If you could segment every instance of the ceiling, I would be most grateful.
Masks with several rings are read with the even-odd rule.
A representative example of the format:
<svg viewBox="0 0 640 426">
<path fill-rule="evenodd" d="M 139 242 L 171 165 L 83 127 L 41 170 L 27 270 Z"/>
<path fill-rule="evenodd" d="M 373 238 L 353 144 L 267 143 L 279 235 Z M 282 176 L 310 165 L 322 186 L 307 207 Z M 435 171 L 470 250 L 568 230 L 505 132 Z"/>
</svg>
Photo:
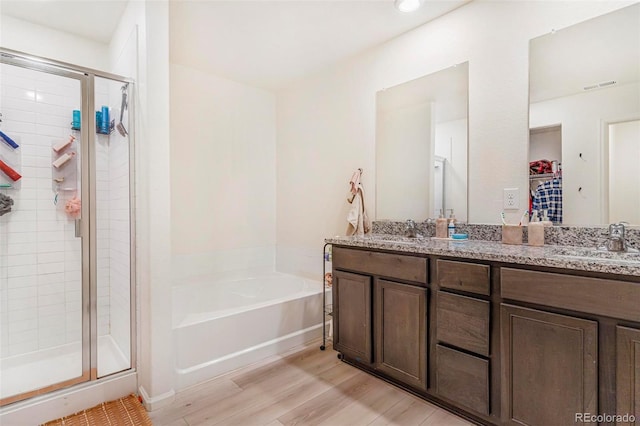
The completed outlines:
<svg viewBox="0 0 640 426">
<path fill-rule="evenodd" d="M 396 10 L 391 0 L 170 0 L 170 61 L 257 87 L 273 90 L 284 87 L 292 81 L 362 52 L 447 13 L 472 0 L 425 0 L 421 9 L 413 13 L 403 13 Z M 0 0 L 0 13 L 100 42 L 108 45 L 127 4 L 127 0 Z"/>
<path fill-rule="evenodd" d="M 614 80 L 617 86 L 640 81 L 640 4 L 633 5 L 532 40 L 530 44 L 530 101 L 533 103 L 584 92 L 584 87 Z"/>
<path fill-rule="evenodd" d="M 113 34 L 126 7 L 128 0 L 0 0 L 0 13 L 58 30 L 76 35 L 105 44 L 109 43 Z"/>
<path fill-rule="evenodd" d="M 459 7 L 471 0 L 426 0 L 421 9 L 413 13 L 401 13 L 394 8 L 393 0 L 339 0 L 251 1 L 191 1 L 171 0 L 170 5 L 170 61 L 258 87 L 274 90 L 284 87 L 296 79 L 327 67 L 382 43 Z"/>
</svg>

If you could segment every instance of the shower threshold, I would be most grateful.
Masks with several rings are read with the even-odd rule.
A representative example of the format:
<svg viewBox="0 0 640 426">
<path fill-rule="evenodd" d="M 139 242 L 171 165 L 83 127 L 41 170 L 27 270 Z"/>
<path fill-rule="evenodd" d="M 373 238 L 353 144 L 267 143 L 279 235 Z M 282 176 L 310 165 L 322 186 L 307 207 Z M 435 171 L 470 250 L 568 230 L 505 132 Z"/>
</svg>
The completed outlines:
<svg viewBox="0 0 640 426">
<path fill-rule="evenodd" d="M 0 373 L 2 377 L 0 384 L 0 399 L 36 390 L 78 377 L 82 375 L 82 347 L 81 342 L 75 342 L 52 348 L 0 359 Z M 128 369 L 131 365 L 110 335 L 98 337 L 98 375 L 103 376 Z"/>
</svg>

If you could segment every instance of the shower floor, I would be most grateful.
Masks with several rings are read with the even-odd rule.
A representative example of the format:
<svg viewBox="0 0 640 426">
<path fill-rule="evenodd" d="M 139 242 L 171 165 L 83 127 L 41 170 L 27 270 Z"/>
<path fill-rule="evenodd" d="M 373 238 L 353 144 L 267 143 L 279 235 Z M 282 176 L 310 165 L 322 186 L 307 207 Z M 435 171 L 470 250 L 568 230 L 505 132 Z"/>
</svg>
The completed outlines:
<svg viewBox="0 0 640 426">
<path fill-rule="evenodd" d="M 77 342 L 41 351 L 33 352 L 27 354 L 0 359 L 0 374 L 2 378 L 0 382 L 0 399 L 38 389 L 80 376 L 82 372 L 82 347 L 80 342 Z M 98 375 L 103 376 L 129 368 L 129 362 L 110 335 L 98 337 Z"/>
</svg>

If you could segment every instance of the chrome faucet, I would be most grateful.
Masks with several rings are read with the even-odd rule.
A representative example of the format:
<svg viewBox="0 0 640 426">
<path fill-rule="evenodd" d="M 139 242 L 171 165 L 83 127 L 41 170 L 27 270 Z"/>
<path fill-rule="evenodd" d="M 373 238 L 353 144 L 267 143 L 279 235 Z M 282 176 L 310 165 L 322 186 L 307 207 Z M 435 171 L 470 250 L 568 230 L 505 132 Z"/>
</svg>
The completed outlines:
<svg viewBox="0 0 640 426">
<path fill-rule="evenodd" d="M 606 250 L 613 252 L 623 252 L 627 251 L 625 239 L 625 223 L 619 223 L 615 224 L 609 224 L 609 236 L 605 244 Z"/>
<path fill-rule="evenodd" d="M 419 233 L 414 220 L 409 219 L 406 221 L 405 236 L 405 237 L 414 238 L 420 237 L 421 236 Z"/>
</svg>

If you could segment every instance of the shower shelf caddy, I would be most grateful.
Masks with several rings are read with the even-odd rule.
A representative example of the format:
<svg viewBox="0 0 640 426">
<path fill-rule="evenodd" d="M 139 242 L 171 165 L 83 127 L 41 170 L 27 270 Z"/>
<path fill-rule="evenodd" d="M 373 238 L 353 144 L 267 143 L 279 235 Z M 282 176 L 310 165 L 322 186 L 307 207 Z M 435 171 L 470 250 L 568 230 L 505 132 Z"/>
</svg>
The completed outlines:
<svg viewBox="0 0 640 426">
<path fill-rule="evenodd" d="M 322 344 L 319 349 L 325 351 L 327 341 L 331 339 L 331 331 L 328 338 L 327 333 L 327 322 L 330 321 L 330 332 L 332 328 L 332 321 L 333 307 L 331 303 L 327 304 L 327 290 L 331 288 L 326 278 L 327 270 L 327 265 L 331 263 L 332 246 L 331 243 L 326 243 L 323 247 L 323 266 L 322 285 L 323 289 L 322 296 L 323 300 L 322 337 Z M 330 272 L 331 268 L 329 268 Z"/>
</svg>

